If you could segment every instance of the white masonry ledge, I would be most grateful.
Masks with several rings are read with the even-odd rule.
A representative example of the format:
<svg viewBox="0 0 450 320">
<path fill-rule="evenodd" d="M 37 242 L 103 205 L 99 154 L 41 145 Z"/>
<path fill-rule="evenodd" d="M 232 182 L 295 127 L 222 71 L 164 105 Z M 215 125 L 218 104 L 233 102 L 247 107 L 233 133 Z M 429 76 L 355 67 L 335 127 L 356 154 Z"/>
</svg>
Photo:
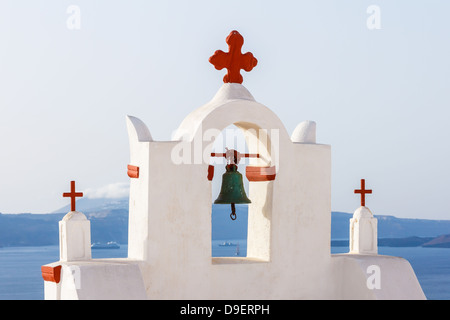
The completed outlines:
<svg viewBox="0 0 450 320">
<path fill-rule="evenodd" d="M 109 258 L 107 259 L 98 259 L 64 262 L 66 261 L 60 261 L 45 265 L 52 267 L 61 266 L 61 274 L 59 283 L 45 281 L 45 293 L 46 299 L 79 300 L 146 300 L 147 296 L 140 266 L 141 261 L 124 258 Z"/>
<path fill-rule="evenodd" d="M 345 253 L 341 254 L 331 254 L 332 260 L 335 266 L 334 270 L 340 274 L 334 275 L 342 281 L 341 292 L 337 293 L 340 299 L 350 299 L 405 300 L 420 300 L 427 299 L 409 262 L 405 258 L 384 255 L 370 254 L 360 254 Z M 380 288 L 373 288 L 377 284 Z"/>
<path fill-rule="evenodd" d="M 357 300 L 362 299 L 374 299 L 383 300 L 387 299 L 402 300 L 421 300 L 426 298 L 411 266 L 407 260 L 399 257 L 380 255 L 358 254 L 342 253 L 344 254 L 332 254 L 331 257 L 335 279 L 340 279 L 340 283 L 334 284 L 335 295 L 337 299 Z M 125 258 L 110 258 L 106 259 L 95 259 L 83 261 L 64 262 L 58 261 L 46 266 L 56 266 L 61 265 L 61 281 L 57 284 L 50 282 L 45 282 L 45 289 L 59 294 L 58 299 L 117 300 L 143 300 L 148 299 L 141 270 L 145 265 L 144 261 Z M 374 284 L 371 278 L 379 276 L 379 288 L 369 288 L 370 284 Z"/>
</svg>

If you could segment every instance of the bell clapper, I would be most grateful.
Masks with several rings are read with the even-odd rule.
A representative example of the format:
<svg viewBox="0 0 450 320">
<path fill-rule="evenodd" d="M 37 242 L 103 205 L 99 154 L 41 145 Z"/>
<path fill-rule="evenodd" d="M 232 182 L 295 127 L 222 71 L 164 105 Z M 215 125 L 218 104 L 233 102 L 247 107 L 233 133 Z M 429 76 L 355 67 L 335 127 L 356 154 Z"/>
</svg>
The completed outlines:
<svg viewBox="0 0 450 320">
<path fill-rule="evenodd" d="M 235 204 L 233 203 L 231 203 L 231 207 L 232 213 L 231 211 L 230 217 L 232 220 L 236 220 L 237 216 L 236 215 Z"/>
</svg>

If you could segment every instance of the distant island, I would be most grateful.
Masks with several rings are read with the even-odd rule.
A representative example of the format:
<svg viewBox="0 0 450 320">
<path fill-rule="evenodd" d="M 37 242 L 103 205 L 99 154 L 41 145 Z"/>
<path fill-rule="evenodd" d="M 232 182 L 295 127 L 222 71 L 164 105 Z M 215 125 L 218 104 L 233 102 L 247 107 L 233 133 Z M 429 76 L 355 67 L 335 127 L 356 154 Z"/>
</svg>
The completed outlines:
<svg viewBox="0 0 450 320">
<path fill-rule="evenodd" d="M 424 244 L 423 244 L 420 246 L 427 247 L 433 247 L 446 248 L 450 248 L 450 234 L 446 234 L 448 235 L 442 235 L 430 240 Z"/>
<path fill-rule="evenodd" d="M 450 248 L 450 234 L 434 237 L 420 237 L 412 236 L 414 237 L 396 238 L 378 238 L 378 246 L 381 247 L 426 247 L 431 248 L 435 247 L 442 248 Z M 331 240 L 331 246 L 336 247 L 344 247 L 349 246 L 349 240 Z"/>
<path fill-rule="evenodd" d="M 450 248 L 450 220 L 406 219 L 392 216 L 376 215 L 378 222 L 378 245 L 393 247 L 415 247 L 420 246 L 428 248 L 438 247 L 443 248 Z M 59 241 L 58 223 L 69 210 L 68 206 L 47 214 L 33 214 L 29 213 L 17 214 L 0 214 L 0 247 L 17 246 L 34 246 L 57 245 Z M 128 199 L 97 199 L 82 198 L 77 203 L 77 209 L 84 213 L 91 222 L 91 243 L 99 243 L 116 242 L 120 244 L 127 244 L 128 238 Z M 212 205 L 212 240 L 247 239 L 247 225 L 248 217 L 246 205 L 236 205 L 237 219 L 233 222 L 229 217 L 229 206 L 219 205 Z M 353 214 L 341 212 L 331 212 L 331 246 L 348 246 L 349 220 Z"/>
</svg>

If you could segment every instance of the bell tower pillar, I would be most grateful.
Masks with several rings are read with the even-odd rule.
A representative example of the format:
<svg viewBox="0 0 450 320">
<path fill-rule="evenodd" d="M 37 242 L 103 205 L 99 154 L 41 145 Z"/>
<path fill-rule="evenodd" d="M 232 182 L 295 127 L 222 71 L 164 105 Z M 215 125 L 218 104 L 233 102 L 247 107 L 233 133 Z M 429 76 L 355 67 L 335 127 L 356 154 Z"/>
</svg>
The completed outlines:
<svg viewBox="0 0 450 320">
<path fill-rule="evenodd" d="M 353 218 L 350 219 L 350 253 L 361 254 L 377 254 L 377 220 L 369 209 L 365 205 L 365 193 L 371 194 L 373 190 L 365 190 L 365 180 L 361 178 L 361 189 L 353 191 L 361 194 L 361 206 L 354 213 Z"/>
</svg>

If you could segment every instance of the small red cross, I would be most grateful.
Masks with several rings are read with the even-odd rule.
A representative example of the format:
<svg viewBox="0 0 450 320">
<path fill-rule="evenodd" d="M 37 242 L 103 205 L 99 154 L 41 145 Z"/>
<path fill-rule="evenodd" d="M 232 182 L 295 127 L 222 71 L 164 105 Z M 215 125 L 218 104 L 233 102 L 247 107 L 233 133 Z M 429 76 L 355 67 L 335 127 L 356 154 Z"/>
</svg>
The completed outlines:
<svg viewBox="0 0 450 320">
<path fill-rule="evenodd" d="M 244 41 L 242 35 L 237 31 L 232 31 L 226 39 L 226 42 L 229 47 L 229 52 L 226 53 L 218 49 L 209 59 L 209 62 L 213 64 L 217 70 L 227 68 L 227 73 L 222 80 L 226 83 L 243 83 L 243 78 L 240 73 L 240 69 L 243 69 L 248 72 L 252 70 L 257 64 L 257 60 L 250 51 L 242 55 L 241 51 Z"/>
<path fill-rule="evenodd" d="M 361 179 L 361 189 L 357 190 L 356 188 L 354 191 L 355 194 L 360 193 L 361 195 L 361 206 L 365 206 L 365 194 L 371 194 L 372 192 L 372 190 L 366 190 L 365 187 L 365 179 Z"/>
<path fill-rule="evenodd" d="M 75 181 L 71 181 L 71 192 L 69 193 L 63 193 L 63 197 L 70 197 L 71 199 L 71 211 L 75 211 L 75 198 L 78 197 L 83 197 L 83 193 L 81 192 L 75 192 Z"/>
</svg>

